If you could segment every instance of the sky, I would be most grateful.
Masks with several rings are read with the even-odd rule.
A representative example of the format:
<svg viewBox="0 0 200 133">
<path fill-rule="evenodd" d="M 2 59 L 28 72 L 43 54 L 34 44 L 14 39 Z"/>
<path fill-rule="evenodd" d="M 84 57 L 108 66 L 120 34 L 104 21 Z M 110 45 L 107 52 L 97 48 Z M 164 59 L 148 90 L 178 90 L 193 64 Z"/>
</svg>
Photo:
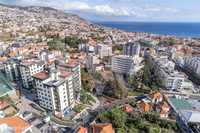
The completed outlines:
<svg viewBox="0 0 200 133">
<path fill-rule="evenodd" d="M 199 6 L 200 4 L 200 0 L 0 0 L 0 3 L 5 4 L 25 6 L 31 6 L 29 5 L 40 6 L 47 6 L 66 11 L 67 12 L 74 13 L 88 20 L 93 21 L 130 21 L 163 22 L 200 22 L 200 10 Z"/>
</svg>

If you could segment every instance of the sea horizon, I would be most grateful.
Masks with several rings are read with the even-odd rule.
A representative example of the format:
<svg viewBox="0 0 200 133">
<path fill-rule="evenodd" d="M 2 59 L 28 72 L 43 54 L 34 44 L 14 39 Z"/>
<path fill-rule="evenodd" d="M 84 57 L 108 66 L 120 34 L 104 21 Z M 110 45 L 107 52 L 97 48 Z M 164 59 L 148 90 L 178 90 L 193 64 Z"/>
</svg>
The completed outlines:
<svg viewBox="0 0 200 133">
<path fill-rule="evenodd" d="M 95 21 L 97 22 L 92 22 L 94 23 L 103 26 L 107 27 L 114 28 L 130 32 L 141 32 L 153 34 L 160 35 L 165 35 L 181 37 L 188 38 L 200 38 L 200 22 L 158 22 L 154 21 L 156 22 L 130 21 L 123 21 L 125 22 L 119 21 Z"/>
</svg>

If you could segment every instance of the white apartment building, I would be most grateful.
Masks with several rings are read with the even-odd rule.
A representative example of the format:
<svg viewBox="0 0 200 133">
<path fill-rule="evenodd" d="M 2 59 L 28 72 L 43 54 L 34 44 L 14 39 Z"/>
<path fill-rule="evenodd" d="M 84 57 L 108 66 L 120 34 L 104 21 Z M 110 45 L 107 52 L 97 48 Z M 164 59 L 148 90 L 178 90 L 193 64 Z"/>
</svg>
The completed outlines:
<svg viewBox="0 0 200 133">
<path fill-rule="evenodd" d="M 174 62 L 171 61 L 166 58 L 157 58 L 153 60 L 154 62 L 155 70 L 162 82 L 162 84 L 166 89 L 171 90 L 179 90 L 183 88 L 183 84 L 185 80 L 185 78 L 186 78 L 184 74 L 179 72 L 175 70 L 174 71 L 175 66 Z"/>
<path fill-rule="evenodd" d="M 123 55 L 117 55 L 112 57 L 111 68 L 113 72 L 121 74 L 128 74 L 133 66 L 134 64 L 133 58 L 129 56 Z"/>
<path fill-rule="evenodd" d="M 95 54 L 99 56 L 101 59 L 105 57 L 108 57 L 112 55 L 112 47 L 108 45 L 102 44 L 98 44 L 95 49 Z"/>
<path fill-rule="evenodd" d="M 20 63 L 20 64 L 19 68 L 22 82 L 23 87 L 28 88 L 32 87 L 33 83 L 33 80 L 32 75 L 33 75 L 40 72 L 44 70 L 44 61 L 32 59 L 33 60 L 22 60 Z"/>
<path fill-rule="evenodd" d="M 5 73 L 7 78 L 12 81 L 16 80 L 20 80 L 19 64 L 19 62 L 17 61 L 11 60 L 7 60 L 7 61 L 3 63 Z"/>
<path fill-rule="evenodd" d="M 77 101 L 78 100 L 80 96 L 79 93 L 80 95 L 81 85 L 81 74 L 80 63 L 76 61 L 69 60 L 66 62 L 62 62 L 60 61 L 56 67 L 72 73 L 72 78 L 74 93 L 74 97 Z"/>
<path fill-rule="evenodd" d="M 93 69 L 95 64 L 99 64 L 100 62 L 99 58 L 94 54 L 89 54 L 88 56 L 87 54 L 86 63 L 86 68 L 89 69 Z"/>
<path fill-rule="evenodd" d="M 61 117 L 62 117 L 72 110 L 71 109 L 75 106 L 74 94 L 73 81 L 73 77 L 72 73 L 68 72 L 67 71 L 53 68 L 54 69 L 52 69 L 48 71 L 43 71 L 33 75 L 34 81 L 35 81 L 35 85 L 37 89 L 37 93 L 39 101 L 40 106 L 41 106 L 48 110 L 52 111 L 57 115 Z"/>
<path fill-rule="evenodd" d="M 197 57 L 187 56 L 189 57 L 185 57 L 184 60 L 184 67 L 185 67 L 191 71 L 195 73 L 199 76 L 200 76 L 200 57 L 195 56 Z"/>
</svg>

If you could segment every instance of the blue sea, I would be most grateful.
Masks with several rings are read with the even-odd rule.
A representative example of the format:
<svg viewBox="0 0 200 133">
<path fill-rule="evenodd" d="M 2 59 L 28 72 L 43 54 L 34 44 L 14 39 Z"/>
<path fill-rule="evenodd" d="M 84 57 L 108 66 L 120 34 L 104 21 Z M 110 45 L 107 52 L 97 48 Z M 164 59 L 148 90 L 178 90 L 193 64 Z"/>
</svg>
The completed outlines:
<svg viewBox="0 0 200 133">
<path fill-rule="evenodd" d="M 103 26 L 115 28 L 131 32 L 143 32 L 156 34 L 165 35 L 169 35 L 181 37 L 191 37 L 200 38 L 200 23 L 179 23 L 161 22 L 97 22 L 95 23 Z"/>
</svg>

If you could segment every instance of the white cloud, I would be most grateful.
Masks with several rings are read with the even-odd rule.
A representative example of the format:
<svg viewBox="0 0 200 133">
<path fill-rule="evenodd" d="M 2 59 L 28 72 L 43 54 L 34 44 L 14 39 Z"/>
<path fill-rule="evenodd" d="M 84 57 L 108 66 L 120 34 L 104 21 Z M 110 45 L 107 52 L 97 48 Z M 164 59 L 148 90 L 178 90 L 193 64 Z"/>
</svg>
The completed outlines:
<svg viewBox="0 0 200 133">
<path fill-rule="evenodd" d="M 108 16 L 108 18 L 116 17 L 120 17 L 141 18 L 153 18 L 161 16 L 165 16 L 172 15 L 180 11 L 177 10 L 179 9 L 174 9 L 169 7 L 165 7 L 159 6 L 155 4 L 145 3 L 141 5 L 142 4 L 134 4 L 134 0 L 110 0 L 110 4 L 109 2 L 105 2 L 105 0 L 97 0 L 103 2 L 95 2 L 92 0 L 0 0 L 4 2 L 5 3 L 9 3 L 21 5 L 30 5 L 43 6 L 47 6 L 70 11 L 77 13 L 85 14 L 86 17 L 88 13 L 89 14 L 92 14 L 96 16 Z"/>
<path fill-rule="evenodd" d="M 64 7 L 65 9 L 70 10 L 90 10 L 91 8 L 89 5 L 83 2 L 77 1 L 73 1 L 75 2 L 67 2 Z"/>
</svg>

